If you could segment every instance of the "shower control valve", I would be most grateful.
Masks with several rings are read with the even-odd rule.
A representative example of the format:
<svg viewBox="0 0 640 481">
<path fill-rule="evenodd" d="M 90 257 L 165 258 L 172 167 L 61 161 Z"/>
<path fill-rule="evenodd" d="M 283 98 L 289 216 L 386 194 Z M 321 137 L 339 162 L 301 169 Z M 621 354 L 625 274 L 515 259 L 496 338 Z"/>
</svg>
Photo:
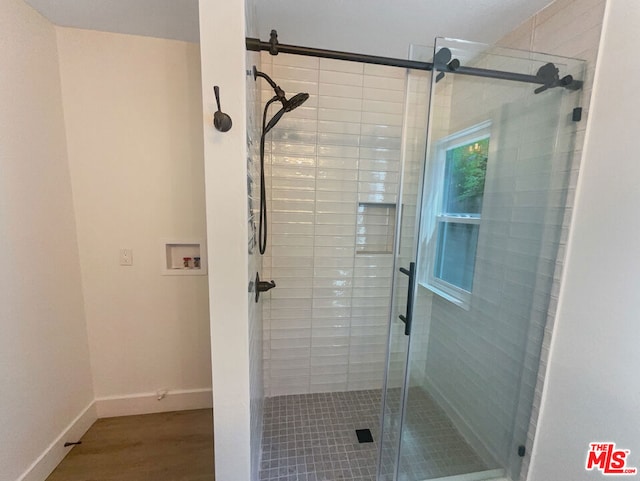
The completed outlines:
<svg viewBox="0 0 640 481">
<path fill-rule="evenodd" d="M 221 111 L 220 97 L 219 90 L 219 86 L 214 86 L 214 93 L 217 105 L 217 110 L 214 114 L 214 126 L 217 130 L 221 132 L 225 132 L 229 131 L 232 127 L 232 121 L 231 117 L 227 114 Z"/>
<path fill-rule="evenodd" d="M 276 284 L 274 280 L 268 281 L 261 281 L 258 273 L 256 273 L 256 278 L 254 286 L 255 290 L 255 301 L 258 302 L 259 298 L 261 292 L 265 292 L 271 289 L 276 287 Z"/>
</svg>

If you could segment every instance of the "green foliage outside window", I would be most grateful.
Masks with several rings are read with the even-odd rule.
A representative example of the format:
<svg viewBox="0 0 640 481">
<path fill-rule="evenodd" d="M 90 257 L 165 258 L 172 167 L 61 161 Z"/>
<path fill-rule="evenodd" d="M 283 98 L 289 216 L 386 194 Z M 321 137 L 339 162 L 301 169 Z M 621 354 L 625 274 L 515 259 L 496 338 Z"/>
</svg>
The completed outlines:
<svg viewBox="0 0 640 481">
<path fill-rule="evenodd" d="M 471 143 L 456 147 L 447 151 L 445 178 L 445 210 L 450 213 L 461 213 L 480 214 L 481 211 L 488 156 L 489 138 L 485 138 Z"/>
</svg>

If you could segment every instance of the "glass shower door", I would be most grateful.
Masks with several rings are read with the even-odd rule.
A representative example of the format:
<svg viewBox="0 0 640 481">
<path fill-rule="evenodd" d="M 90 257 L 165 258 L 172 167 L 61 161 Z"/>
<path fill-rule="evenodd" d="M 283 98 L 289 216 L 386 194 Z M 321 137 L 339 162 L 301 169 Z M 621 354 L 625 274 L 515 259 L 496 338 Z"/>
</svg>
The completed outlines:
<svg viewBox="0 0 640 481">
<path fill-rule="evenodd" d="M 426 59 L 423 50 L 414 49 L 415 60 L 435 60 L 441 67 L 433 71 L 421 92 L 410 73 L 405 128 L 402 215 L 397 243 L 393 312 L 383 419 L 379 480 L 419 481 L 444 478 L 474 480 L 506 478 L 517 481 L 528 450 L 529 429 L 543 338 L 554 283 L 566 209 L 576 168 L 572 163 L 577 124 L 570 119 L 581 98 L 580 91 L 553 85 L 571 81 L 566 75 L 582 80 L 584 68 L 582 61 L 440 38 Z M 417 149 L 419 116 L 412 116 L 412 108 L 420 103 L 430 83 L 428 138 L 426 152 Z M 548 85 L 466 75 L 463 67 L 532 75 L 544 80 Z M 399 270 L 413 263 L 415 267 L 413 289 L 408 291 L 408 276 Z M 397 316 L 406 314 L 412 310 L 413 320 L 410 336 L 405 335 L 405 323 Z"/>
<path fill-rule="evenodd" d="M 383 414 L 381 443 L 378 471 L 379 480 L 390 481 L 394 479 L 397 468 L 397 455 L 399 447 L 404 396 L 402 395 L 407 373 L 410 336 L 408 326 L 399 317 L 407 318 L 408 294 L 411 286 L 409 274 L 415 280 L 415 253 L 418 229 L 419 210 L 426 142 L 425 143 L 431 73 L 424 71 L 410 71 L 407 76 L 404 120 L 403 124 L 402 163 L 400 186 L 396 225 L 396 234 L 392 301 L 387 366 L 383 399 Z M 429 55 L 432 49 L 424 47 L 412 47 L 410 58 L 419 61 L 424 55 Z"/>
</svg>

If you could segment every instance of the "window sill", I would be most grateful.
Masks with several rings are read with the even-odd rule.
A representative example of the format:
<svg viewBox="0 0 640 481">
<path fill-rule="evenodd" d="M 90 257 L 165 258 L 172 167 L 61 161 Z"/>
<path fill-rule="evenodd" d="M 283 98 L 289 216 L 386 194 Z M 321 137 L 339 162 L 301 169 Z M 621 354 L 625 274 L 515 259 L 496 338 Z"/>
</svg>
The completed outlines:
<svg viewBox="0 0 640 481">
<path fill-rule="evenodd" d="M 441 289 L 436 286 L 420 281 L 419 280 L 419 285 L 424 288 L 430 291 L 446 300 L 463 309 L 469 312 L 470 308 L 470 292 L 465 294 L 466 300 L 451 294 L 442 289 Z"/>
</svg>

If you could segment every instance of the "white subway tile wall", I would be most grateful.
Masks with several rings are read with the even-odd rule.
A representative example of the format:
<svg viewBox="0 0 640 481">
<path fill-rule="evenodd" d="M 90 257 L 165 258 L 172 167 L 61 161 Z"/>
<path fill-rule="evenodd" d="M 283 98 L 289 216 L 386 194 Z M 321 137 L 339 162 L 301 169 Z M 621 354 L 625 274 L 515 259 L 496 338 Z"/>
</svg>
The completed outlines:
<svg viewBox="0 0 640 481">
<path fill-rule="evenodd" d="M 379 205 L 390 211 L 397 201 L 406 72 L 401 69 L 290 55 L 270 56 L 264 53 L 260 68 L 290 95 L 305 91 L 311 96 L 302 106 L 286 114 L 267 137 L 266 154 L 269 246 L 263 260 L 264 277 L 275 280 L 278 286 L 264 298 L 264 382 L 266 396 L 380 388 L 383 380 L 392 269 L 389 235 L 395 221 L 394 215 L 368 216 L 358 205 Z M 267 84 L 260 80 L 263 106 L 274 95 Z M 361 248 L 366 239 L 376 243 L 375 252 L 366 252 Z M 268 120 L 277 110 L 277 105 L 269 113 Z"/>
</svg>

